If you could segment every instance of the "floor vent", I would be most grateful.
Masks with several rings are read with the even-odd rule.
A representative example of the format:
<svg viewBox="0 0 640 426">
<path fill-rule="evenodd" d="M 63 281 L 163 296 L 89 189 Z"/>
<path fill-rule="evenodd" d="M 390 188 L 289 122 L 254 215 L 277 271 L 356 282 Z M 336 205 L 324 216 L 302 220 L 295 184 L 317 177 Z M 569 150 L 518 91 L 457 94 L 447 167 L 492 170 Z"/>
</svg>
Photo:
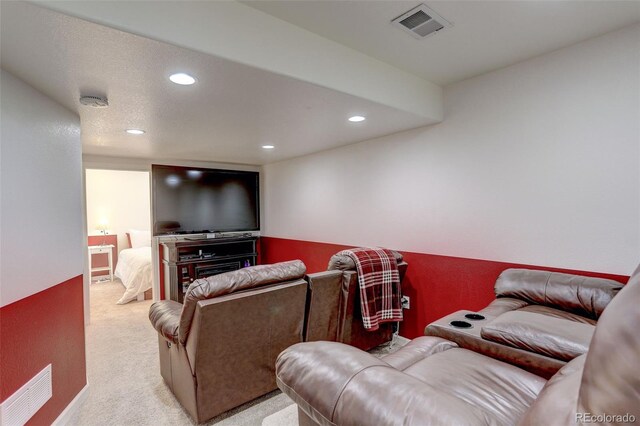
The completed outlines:
<svg viewBox="0 0 640 426">
<path fill-rule="evenodd" d="M 50 364 L 24 385 L 16 392 L 4 401 L 0 406 L 0 425 L 7 426 L 23 426 L 52 396 L 52 366 Z"/>
<path fill-rule="evenodd" d="M 392 24 L 413 36 L 414 38 L 421 39 L 436 33 L 442 29 L 454 26 L 441 16 L 424 4 L 422 4 L 416 7 L 392 20 Z"/>
</svg>

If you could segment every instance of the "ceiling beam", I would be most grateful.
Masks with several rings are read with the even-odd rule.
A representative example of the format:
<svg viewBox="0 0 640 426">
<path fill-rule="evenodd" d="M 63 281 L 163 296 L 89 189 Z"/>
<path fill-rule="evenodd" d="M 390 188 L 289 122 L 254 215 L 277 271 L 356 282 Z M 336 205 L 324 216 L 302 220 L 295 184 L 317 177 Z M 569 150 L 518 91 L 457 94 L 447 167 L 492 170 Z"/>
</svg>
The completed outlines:
<svg viewBox="0 0 640 426">
<path fill-rule="evenodd" d="M 352 49 L 240 3 L 233 1 L 115 1 L 86 0 L 82 1 L 34 1 L 40 6 L 127 32 L 252 66 L 362 98 L 421 116 L 433 123 L 443 121 L 442 87 Z"/>
</svg>

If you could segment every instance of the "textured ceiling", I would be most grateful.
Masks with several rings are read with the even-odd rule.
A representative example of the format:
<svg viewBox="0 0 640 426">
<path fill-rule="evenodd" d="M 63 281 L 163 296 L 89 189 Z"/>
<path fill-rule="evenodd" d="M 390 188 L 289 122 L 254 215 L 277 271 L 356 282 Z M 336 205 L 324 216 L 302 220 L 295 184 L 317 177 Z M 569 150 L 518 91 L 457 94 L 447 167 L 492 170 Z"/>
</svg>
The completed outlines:
<svg viewBox="0 0 640 426">
<path fill-rule="evenodd" d="M 209 55 L 131 34 L 65 15 L 27 3 L 2 1 L 1 6 L 1 66 L 81 116 L 83 148 L 85 154 L 167 160 L 195 160 L 252 164 L 265 164 L 429 124 L 425 118 L 343 93 Z M 480 1 L 437 1 L 426 3 L 453 23 L 454 27 L 423 40 L 416 40 L 389 24 L 391 19 L 419 3 L 404 1 L 251 1 L 243 3 L 436 83 L 447 84 L 502 67 L 637 22 L 640 18 L 640 2 L 590 1 L 522 1 L 502 2 Z M 92 109 L 78 105 L 80 94 L 105 94 L 111 103 L 109 109 Z M 198 78 L 198 84 L 188 87 L 175 86 L 166 77 L 176 71 L 190 72 Z M 355 114 L 367 115 L 368 121 L 358 124 L 348 123 L 345 118 Z M 130 136 L 123 131 L 128 128 L 142 128 L 148 132 L 142 136 Z M 259 147 L 264 144 L 273 144 L 277 148 L 268 152 Z"/>
<path fill-rule="evenodd" d="M 1 25 L 1 64 L 3 69 L 17 76 L 71 110 L 79 113 L 82 125 L 83 152 L 87 154 L 158 159 L 195 160 L 252 164 L 273 162 L 428 124 L 425 118 L 294 79 L 95 24 L 22 2 L 2 2 Z M 102 94 L 108 97 L 110 105 L 107 109 L 94 109 L 80 105 L 78 99 L 81 94 Z M 168 81 L 168 75 L 178 71 L 189 72 L 197 77 L 198 83 L 192 86 L 178 86 Z M 355 114 L 366 115 L 369 119 L 365 123 L 350 124 L 346 118 Z M 141 128 L 148 132 L 142 136 L 132 136 L 123 132 L 128 128 Z M 267 152 L 260 147 L 264 144 L 273 144 L 277 148 Z"/>
<path fill-rule="evenodd" d="M 241 1 L 243 3 L 417 75 L 438 84 L 445 85 L 487 72 L 609 32 L 640 21 L 640 1 L 424 1 L 428 6 L 454 24 L 453 28 L 446 29 L 428 38 L 418 40 L 389 24 L 391 20 L 421 3 L 420 1 L 345 1 L 300 0 L 296 1 Z"/>
</svg>

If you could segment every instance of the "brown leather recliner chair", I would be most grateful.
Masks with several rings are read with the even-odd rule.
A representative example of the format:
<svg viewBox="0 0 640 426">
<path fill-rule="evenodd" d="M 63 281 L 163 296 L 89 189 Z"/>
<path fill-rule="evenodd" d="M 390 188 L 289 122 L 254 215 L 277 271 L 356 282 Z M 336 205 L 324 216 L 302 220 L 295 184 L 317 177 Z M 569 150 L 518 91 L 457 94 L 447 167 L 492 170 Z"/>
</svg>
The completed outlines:
<svg viewBox="0 0 640 426">
<path fill-rule="evenodd" d="M 305 278 L 309 284 L 307 304 L 307 313 L 305 326 L 304 341 L 340 341 L 341 319 L 340 315 L 341 307 L 343 272 L 339 270 L 332 270 L 307 275 Z"/>
<path fill-rule="evenodd" d="M 343 271 L 343 277 L 338 307 L 338 311 L 334 314 L 338 315 L 338 336 L 337 341 L 351 345 L 363 350 L 368 350 L 391 340 L 394 332 L 394 323 L 382 323 L 377 331 L 370 331 L 364 328 L 362 321 L 358 276 L 354 261 L 347 256 L 335 255 L 329 261 L 328 270 L 336 270 Z M 397 263 L 401 284 L 404 278 L 408 266 L 401 253 L 392 250 Z"/>
<path fill-rule="evenodd" d="M 455 342 L 460 346 L 518 366 L 548 379 L 569 361 L 587 351 L 598 319 L 605 308 L 622 287 L 621 283 L 612 280 L 546 271 L 522 269 L 506 269 L 498 278 L 495 285 L 496 299 L 479 312 L 459 311 L 431 323 L 425 329 L 425 335 L 440 337 Z"/>
<path fill-rule="evenodd" d="M 185 294 L 184 305 L 168 300 L 156 302 L 150 308 L 149 317 L 158 334 L 161 375 L 178 400 L 196 422 L 203 422 L 221 413 L 276 389 L 274 369 L 276 355 L 291 345 L 302 341 L 308 285 L 304 278 L 306 266 L 299 260 L 271 265 L 251 267 L 195 281 Z"/>
<path fill-rule="evenodd" d="M 640 352 L 640 334 L 637 329 L 640 319 L 640 265 L 627 284 L 605 309 L 598 321 L 588 352 L 571 360 L 548 381 L 524 370 L 466 349 L 460 348 L 454 343 L 437 337 L 419 337 L 398 351 L 381 359 L 346 345 L 329 342 L 298 343 L 278 356 L 276 371 L 278 386 L 297 403 L 300 425 L 488 425 L 566 425 L 580 423 L 611 424 L 640 422 L 640 370 L 637 365 Z"/>
</svg>

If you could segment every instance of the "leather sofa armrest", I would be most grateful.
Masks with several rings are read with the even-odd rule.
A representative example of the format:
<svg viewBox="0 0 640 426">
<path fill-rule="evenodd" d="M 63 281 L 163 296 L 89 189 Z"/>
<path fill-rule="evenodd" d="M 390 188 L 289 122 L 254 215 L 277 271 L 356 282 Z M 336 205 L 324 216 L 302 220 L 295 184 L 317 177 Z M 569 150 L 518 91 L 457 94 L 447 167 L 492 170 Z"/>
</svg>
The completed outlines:
<svg viewBox="0 0 640 426">
<path fill-rule="evenodd" d="M 462 310 L 455 312 L 428 325 L 423 333 L 427 336 L 439 337 L 457 344 L 462 348 L 470 350 L 492 358 L 518 366 L 534 374 L 548 379 L 556 373 L 566 362 L 540 354 L 488 340 L 482 338 L 481 333 L 483 327 L 496 319 L 492 316 L 480 311 L 486 318 L 482 320 L 469 321 L 465 316 L 465 314 L 478 312 Z M 449 325 L 452 320 L 462 320 L 472 323 L 473 328 L 459 328 Z"/>
<path fill-rule="evenodd" d="M 276 380 L 281 390 L 295 401 L 301 410 L 318 425 L 326 426 L 366 424 L 386 425 L 405 424 L 488 424 L 490 420 L 480 408 L 400 371 L 367 353 L 343 344 L 332 342 L 311 342 L 295 345 L 282 352 L 276 363 Z M 439 347 L 442 340 L 425 338 L 428 346 Z M 447 362 L 445 358 L 440 362 Z"/>
<path fill-rule="evenodd" d="M 183 305 L 173 300 L 163 300 L 152 304 L 149 311 L 149 318 L 154 328 L 167 340 L 176 344 L 178 343 L 178 331 L 181 313 Z"/>
<path fill-rule="evenodd" d="M 567 361 L 587 352 L 595 327 L 588 324 L 579 323 L 529 312 L 513 311 L 501 315 L 481 328 L 481 334 L 482 338 L 513 347 L 540 354 L 560 360 Z"/>
<path fill-rule="evenodd" d="M 305 324 L 305 341 L 339 341 L 340 323 L 343 302 L 342 293 L 343 271 L 333 270 L 335 271 L 326 271 L 310 274 L 305 277 L 308 284 L 309 291 Z"/>
<path fill-rule="evenodd" d="M 365 352 L 358 349 L 341 343 L 320 341 L 296 344 L 283 351 L 278 357 L 276 363 L 276 381 L 279 388 L 297 403 L 300 408 L 304 411 L 317 423 L 321 425 L 333 425 L 333 413 L 337 402 L 342 392 L 351 379 L 362 371 L 375 366 L 384 366 L 391 368 L 388 364 Z"/>
</svg>

